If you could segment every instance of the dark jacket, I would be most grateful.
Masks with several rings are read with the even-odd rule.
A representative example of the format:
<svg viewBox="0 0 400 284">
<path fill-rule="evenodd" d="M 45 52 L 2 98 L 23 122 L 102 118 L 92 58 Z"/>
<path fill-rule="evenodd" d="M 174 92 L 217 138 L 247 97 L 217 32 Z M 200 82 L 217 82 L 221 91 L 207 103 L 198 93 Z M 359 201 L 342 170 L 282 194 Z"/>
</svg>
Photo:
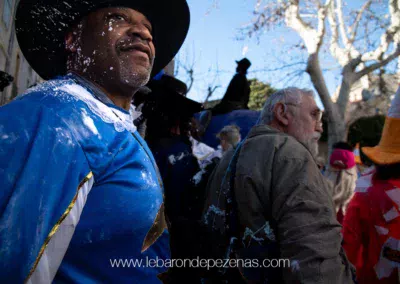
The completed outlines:
<svg viewBox="0 0 400 284">
<path fill-rule="evenodd" d="M 239 258 L 259 258 L 263 256 L 275 256 L 264 249 L 262 244 L 270 244 L 275 242 L 279 258 L 290 260 L 290 268 L 283 269 L 280 283 L 353 283 L 351 266 L 346 257 L 341 246 L 342 239 L 340 225 L 337 221 L 330 192 L 310 152 L 294 138 L 265 125 L 259 125 L 252 128 L 240 151 L 237 167 L 234 190 L 239 218 L 239 225 L 240 237 L 245 249 L 240 252 Z M 233 153 L 232 150 L 224 156 L 210 179 L 207 189 L 207 200 L 204 215 L 209 224 L 219 228 L 225 225 L 223 219 L 212 217 L 224 212 L 226 208 L 221 208 L 221 185 Z M 260 280 L 253 278 L 262 275 L 260 271 L 255 273 L 247 269 L 243 269 L 242 273 L 251 280 Z"/>
<path fill-rule="evenodd" d="M 232 79 L 222 100 L 212 111 L 213 115 L 223 114 L 234 110 L 241 109 L 248 109 L 248 105 L 250 93 L 250 86 L 245 74 L 236 73 Z"/>
<path fill-rule="evenodd" d="M 196 157 L 192 154 L 191 143 L 188 139 L 182 136 L 163 138 L 154 143 L 149 143 L 149 146 L 154 156 L 160 171 L 164 185 L 165 207 L 167 217 L 170 222 L 181 216 L 191 219 L 198 219 L 202 207 L 204 203 L 195 204 L 196 197 L 201 192 L 196 192 L 196 185 L 194 177 L 201 170 Z M 197 204 L 196 208 L 192 207 Z M 191 206 L 187 206 L 190 202 Z"/>
<path fill-rule="evenodd" d="M 153 143 L 149 143 L 149 146 L 152 151 L 158 166 L 164 183 L 165 211 L 170 237 L 170 243 L 171 257 L 174 259 L 192 259 L 196 258 L 197 254 L 192 254 L 190 248 L 197 245 L 193 239 L 198 236 L 195 232 L 196 228 L 196 221 L 200 219 L 205 200 L 205 190 L 208 179 L 215 165 L 211 164 L 203 169 L 200 168 L 197 158 L 193 155 L 191 142 L 187 137 L 181 136 L 165 137 Z M 196 270 L 189 267 L 183 268 L 176 267 L 168 272 L 168 279 L 163 279 L 164 283 L 200 283 L 200 278 L 195 274 Z"/>
<path fill-rule="evenodd" d="M 246 107 L 249 100 L 250 90 L 249 82 L 244 74 L 236 73 L 232 79 L 230 83 L 224 96 L 223 100 L 231 101 L 235 101 L 242 102 Z"/>
</svg>

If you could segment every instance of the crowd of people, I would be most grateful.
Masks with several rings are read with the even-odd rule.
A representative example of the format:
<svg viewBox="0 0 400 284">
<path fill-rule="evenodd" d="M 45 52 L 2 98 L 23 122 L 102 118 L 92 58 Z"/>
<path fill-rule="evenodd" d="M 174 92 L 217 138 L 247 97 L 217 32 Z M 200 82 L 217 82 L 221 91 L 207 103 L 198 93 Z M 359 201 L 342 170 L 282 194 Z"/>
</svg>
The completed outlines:
<svg viewBox="0 0 400 284">
<path fill-rule="evenodd" d="M 256 123 L 247 134 L 237 124 L 223 125 L 215 135 L 221 143 L 216 149 L 208 145 L 201 138 L 213 118 L 248 108 L 250 88 L 245 74 L 252 64 L 245 58 L 237 62 L 238 67 L 221 103 L 211 110 L 204 110 L 202 105 L 186 97 L 187 85 L 162 71 L 178 52 L 188 32 L 190 15 L 186 1 L 138 0 L 37 1 L 21 0 L 16 11 L 16 33 L 21 50 L 32 67 L 46 82 L 31 88 L 0 109 L 0 278 L 8 283 L 236 283 L 400 283 L 400 89 L 395 95 L 387 115 L 380 143 L 374 147 L 360 149 L 375 165 L 361 174 L 358 166 L 361 162 L 354 153 L 353 146 L 341 140 L 334 144 L 326 170 L 317 164 L 318 142 L 322 133 L 322 110 L 316 105 L 314 91 L 293 87 L 278 90 L 267 99 Z M 219 260 L 244 259 L 262 261 L 266 259 L 288 259 L 290 266 L 274 267 L 241 265 L 211 269 L 191 267 L 137 265 L 127 268 L 113 266 L 114 260 L 196 259 Z"/>
</svg>

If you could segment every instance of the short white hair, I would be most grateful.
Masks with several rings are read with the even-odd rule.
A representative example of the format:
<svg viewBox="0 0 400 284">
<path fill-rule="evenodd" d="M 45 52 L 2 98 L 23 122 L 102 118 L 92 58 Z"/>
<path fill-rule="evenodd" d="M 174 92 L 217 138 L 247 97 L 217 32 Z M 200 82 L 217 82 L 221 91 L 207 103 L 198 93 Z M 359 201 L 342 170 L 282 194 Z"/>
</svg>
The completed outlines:
<svg viewBox="0 0 400 284">
<path fill-rule="evenodd" d="M 240 130 L 240 129 L 238 126 L 234 125 L 226 125 L 217 135 L 217 136 L 220 140 L 224 140 L 230 145 L 234 148 L 238 145 L 241 139 Z"/>
<path fill-rule="evenodd" d="M 289 87 L 284 89 L 279 90 L 271 95 L 267 100 L 264 105 L 264 106 L 260 115 L 259 124 L 269 124 L 273 121 L 274 117 L 274 111 L 273 113 L 274 108 L 277 103 L 281 103 L 285 104 L 289 103 L 291 104 L 300 105 L 302 100 L 302 96 L 306 95 L 314 97 L 315 96 L 313 91 L 309 89 L 302 89 L 294 87 Z M 286 112 L 286 107 L 285 110 Z"/>
</svg>

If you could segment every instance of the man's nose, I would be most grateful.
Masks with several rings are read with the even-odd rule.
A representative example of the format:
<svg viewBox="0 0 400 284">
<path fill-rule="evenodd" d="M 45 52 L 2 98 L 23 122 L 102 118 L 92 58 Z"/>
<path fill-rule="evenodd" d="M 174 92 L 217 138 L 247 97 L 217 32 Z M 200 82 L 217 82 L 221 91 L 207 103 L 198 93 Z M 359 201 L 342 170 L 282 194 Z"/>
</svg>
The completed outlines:
<svg viewBox="0 0 400 284">
<path fill-rule="evenodd" d="M 318 121 L 316 123 L 315 131 L 320 132 L 318 133 L 323 133 L 323 125 L 322 120 Z"/>
<path fill-rule="evenodd" d="M 140 39 L 150 42 L 154 39 L 153 38 L 151 32 L 150 33 L 149 29 L 142 25 L 134 25 L 133 27 L 132 25 L 128 31 L 129 35 L 132 36 L 142 38 Z"/>
</svg>

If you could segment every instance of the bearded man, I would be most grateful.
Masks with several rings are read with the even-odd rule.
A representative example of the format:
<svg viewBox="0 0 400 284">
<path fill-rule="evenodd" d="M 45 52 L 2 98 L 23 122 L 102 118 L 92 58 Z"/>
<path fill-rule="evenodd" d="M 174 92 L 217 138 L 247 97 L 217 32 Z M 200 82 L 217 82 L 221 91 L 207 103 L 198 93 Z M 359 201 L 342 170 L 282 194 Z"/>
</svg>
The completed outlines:
<svg viewBox="0 0 400 284">
<path fill-rule="evenodd" d="M 321 111 L 315 103 L 313 91 L 295 88 L 286 88 L 275 93 L 268 98 L 261 113 L 258 125 L 253 127 L 245 140 L 237 148 L 225 154 L 209 182 L 207 191 L 208 199 L 204 214 L 205 223 L 221 235 L 227 235 L 235 249 L 236 257 L 240 259 L 253 260 L 259 265 L 239 266 L 241 274 L 248 283 L 354 283 L 350 265 L 341 247 L 341 226 L 337 221 L 330 190 L 319 170 L 315 161 L 318 150 L 318 140 L 322 134 Z"/>
</svg>

